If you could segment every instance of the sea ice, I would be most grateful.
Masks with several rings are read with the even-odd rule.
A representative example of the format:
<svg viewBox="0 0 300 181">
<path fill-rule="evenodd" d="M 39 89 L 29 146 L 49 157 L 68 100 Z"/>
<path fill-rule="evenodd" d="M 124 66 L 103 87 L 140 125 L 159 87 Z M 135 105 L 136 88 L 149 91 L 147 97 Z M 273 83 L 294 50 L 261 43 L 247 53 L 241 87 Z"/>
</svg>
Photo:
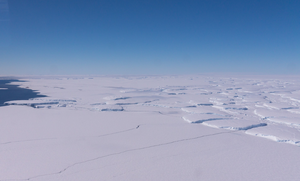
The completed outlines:
<svg viewBox="0 0 300 181">
<path fill-rule="evenodd" d="M 11 85 L 19 85 L 23 88 L 36 90 L 47 96 L 28 100 L 15 100 L 6 102 L 0 109 L 0 180 L 33 180 L 42 181 L 51 180 L 60 181 L 105 180 L 220 180 L 228 181 L 235 180 L 279 180 L 298 180 L 300 173 L 299 149 L 300 143 L 300 81 L 299 77 L 275 76 L 234 76 L 194 75 L 192 76 L 98 76 L 88 77 L 80 76 L 50 77 L 22 77 L 23 82 L 12 82 Z"/>
</svg>

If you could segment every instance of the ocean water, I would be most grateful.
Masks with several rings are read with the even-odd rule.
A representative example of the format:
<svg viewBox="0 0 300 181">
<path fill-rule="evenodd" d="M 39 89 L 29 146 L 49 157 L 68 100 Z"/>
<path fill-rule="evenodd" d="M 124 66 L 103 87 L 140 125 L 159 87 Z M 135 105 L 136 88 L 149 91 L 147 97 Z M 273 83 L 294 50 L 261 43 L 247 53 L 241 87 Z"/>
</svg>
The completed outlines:
<svg viewBox="0 0 300 181">
<path fill-rule="evenodd" d="M 5 105 L 4 103 L 8 101 L 17 100 L 27 100 L 33 98 L 44 97 L 48 97 L 45 95 L 40 95 L 37 91 L 25 88 L 22 88 L 17 85 L 11 85 L 8 83 L 15 82 L 22 82 L 16 79 L 1 79 L 0 77 L 0 107 Z"/>
</svg>

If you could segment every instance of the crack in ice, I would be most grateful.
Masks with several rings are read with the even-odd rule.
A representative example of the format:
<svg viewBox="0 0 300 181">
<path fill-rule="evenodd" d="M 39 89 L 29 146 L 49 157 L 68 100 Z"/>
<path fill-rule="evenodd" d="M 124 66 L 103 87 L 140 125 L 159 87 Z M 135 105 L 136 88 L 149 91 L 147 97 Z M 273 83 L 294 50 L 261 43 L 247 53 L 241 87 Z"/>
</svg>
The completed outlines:
<svg viewBox="0 0 300 181">
<path fill-rule="evenodd" d="M 91 159 L 86 160 L 79 162 L 74 163 L 57 172 L 56 172 L 45 174 L 38 175 L 24 179 L 4 179 L 0 180 L 1 181 L 22 181 L 31 180 L 39 178 L 44 177 L 55 175 L 58 175 L 63 173 L 74 166 L 86 163 L 109 157 L 123 154 L 131 152 L 143 150 L 157 147 L 164 146 L 181 142 L 199 139 L 202 138 L 213 136 L 224 134 L 228 134 L 240 131 L 241 130 L 234 130 L 236 131 L 231 131 L 221 132 L 205 135 L 198 136 L 196 137 L 181 139 L 163 143 L 157 144 L 152 145 L 143 147 L 130 149 L 118 152 L 105 155 L 96 157 Z M 137 129 L 140 127 L 139 125 L 133 129 Z"/>
</svg>

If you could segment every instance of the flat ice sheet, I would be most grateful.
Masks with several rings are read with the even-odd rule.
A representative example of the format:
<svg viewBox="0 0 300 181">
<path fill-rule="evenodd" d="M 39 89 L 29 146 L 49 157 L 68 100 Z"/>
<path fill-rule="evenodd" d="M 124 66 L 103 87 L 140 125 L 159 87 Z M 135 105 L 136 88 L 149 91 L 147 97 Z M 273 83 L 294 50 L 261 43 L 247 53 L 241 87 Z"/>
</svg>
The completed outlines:
<svg viewBox="0 0 300 181">
<path fill-rule="evenodd" d="M 6 106 L 0 108 L 0 180 L 35 180 L 40 181 L 53 180 L 57 181 L 106 180 L 224 180 L 298 180 L 300 164 L 299 103 L 299 92 L 300 86 L 299 77 L 280 77 L 222 76 L 203 76 L 131 76 L 108 77 L 104 76 L 84 77 L 59 77 L 23 78 L 28 82 L 15 82 L 22 87 L 37 90 L 46 97 L 22 101 L 18 100 L 6 102 Z"/>
</svg>

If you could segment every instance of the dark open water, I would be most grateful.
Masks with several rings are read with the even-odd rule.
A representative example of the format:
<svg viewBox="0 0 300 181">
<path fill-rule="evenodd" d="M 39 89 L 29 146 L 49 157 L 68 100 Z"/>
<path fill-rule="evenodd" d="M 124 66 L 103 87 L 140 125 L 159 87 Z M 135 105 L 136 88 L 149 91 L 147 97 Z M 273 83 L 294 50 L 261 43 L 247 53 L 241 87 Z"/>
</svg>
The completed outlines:
<svg viewBox="0 0 300 181">
<path fill-rule="evenodd" d="M 31 98 L 46 97 L 48 96 L 44 95 L 41 95 L 37 92 L 33 90 L 25 88 L 21 88 L 17 86 L 19 85 L 7 85 L 8 83 L 13 82 L 23 82 L 16 79 L 8 79 L 2 78 L 0 77 L 0 107 L 5 105 L 4 103 L 8 101 L 17 100 L 27 100 Z M 8 88 L 6 89 L 1 89 L 2 88 Z"/>
</svg>

